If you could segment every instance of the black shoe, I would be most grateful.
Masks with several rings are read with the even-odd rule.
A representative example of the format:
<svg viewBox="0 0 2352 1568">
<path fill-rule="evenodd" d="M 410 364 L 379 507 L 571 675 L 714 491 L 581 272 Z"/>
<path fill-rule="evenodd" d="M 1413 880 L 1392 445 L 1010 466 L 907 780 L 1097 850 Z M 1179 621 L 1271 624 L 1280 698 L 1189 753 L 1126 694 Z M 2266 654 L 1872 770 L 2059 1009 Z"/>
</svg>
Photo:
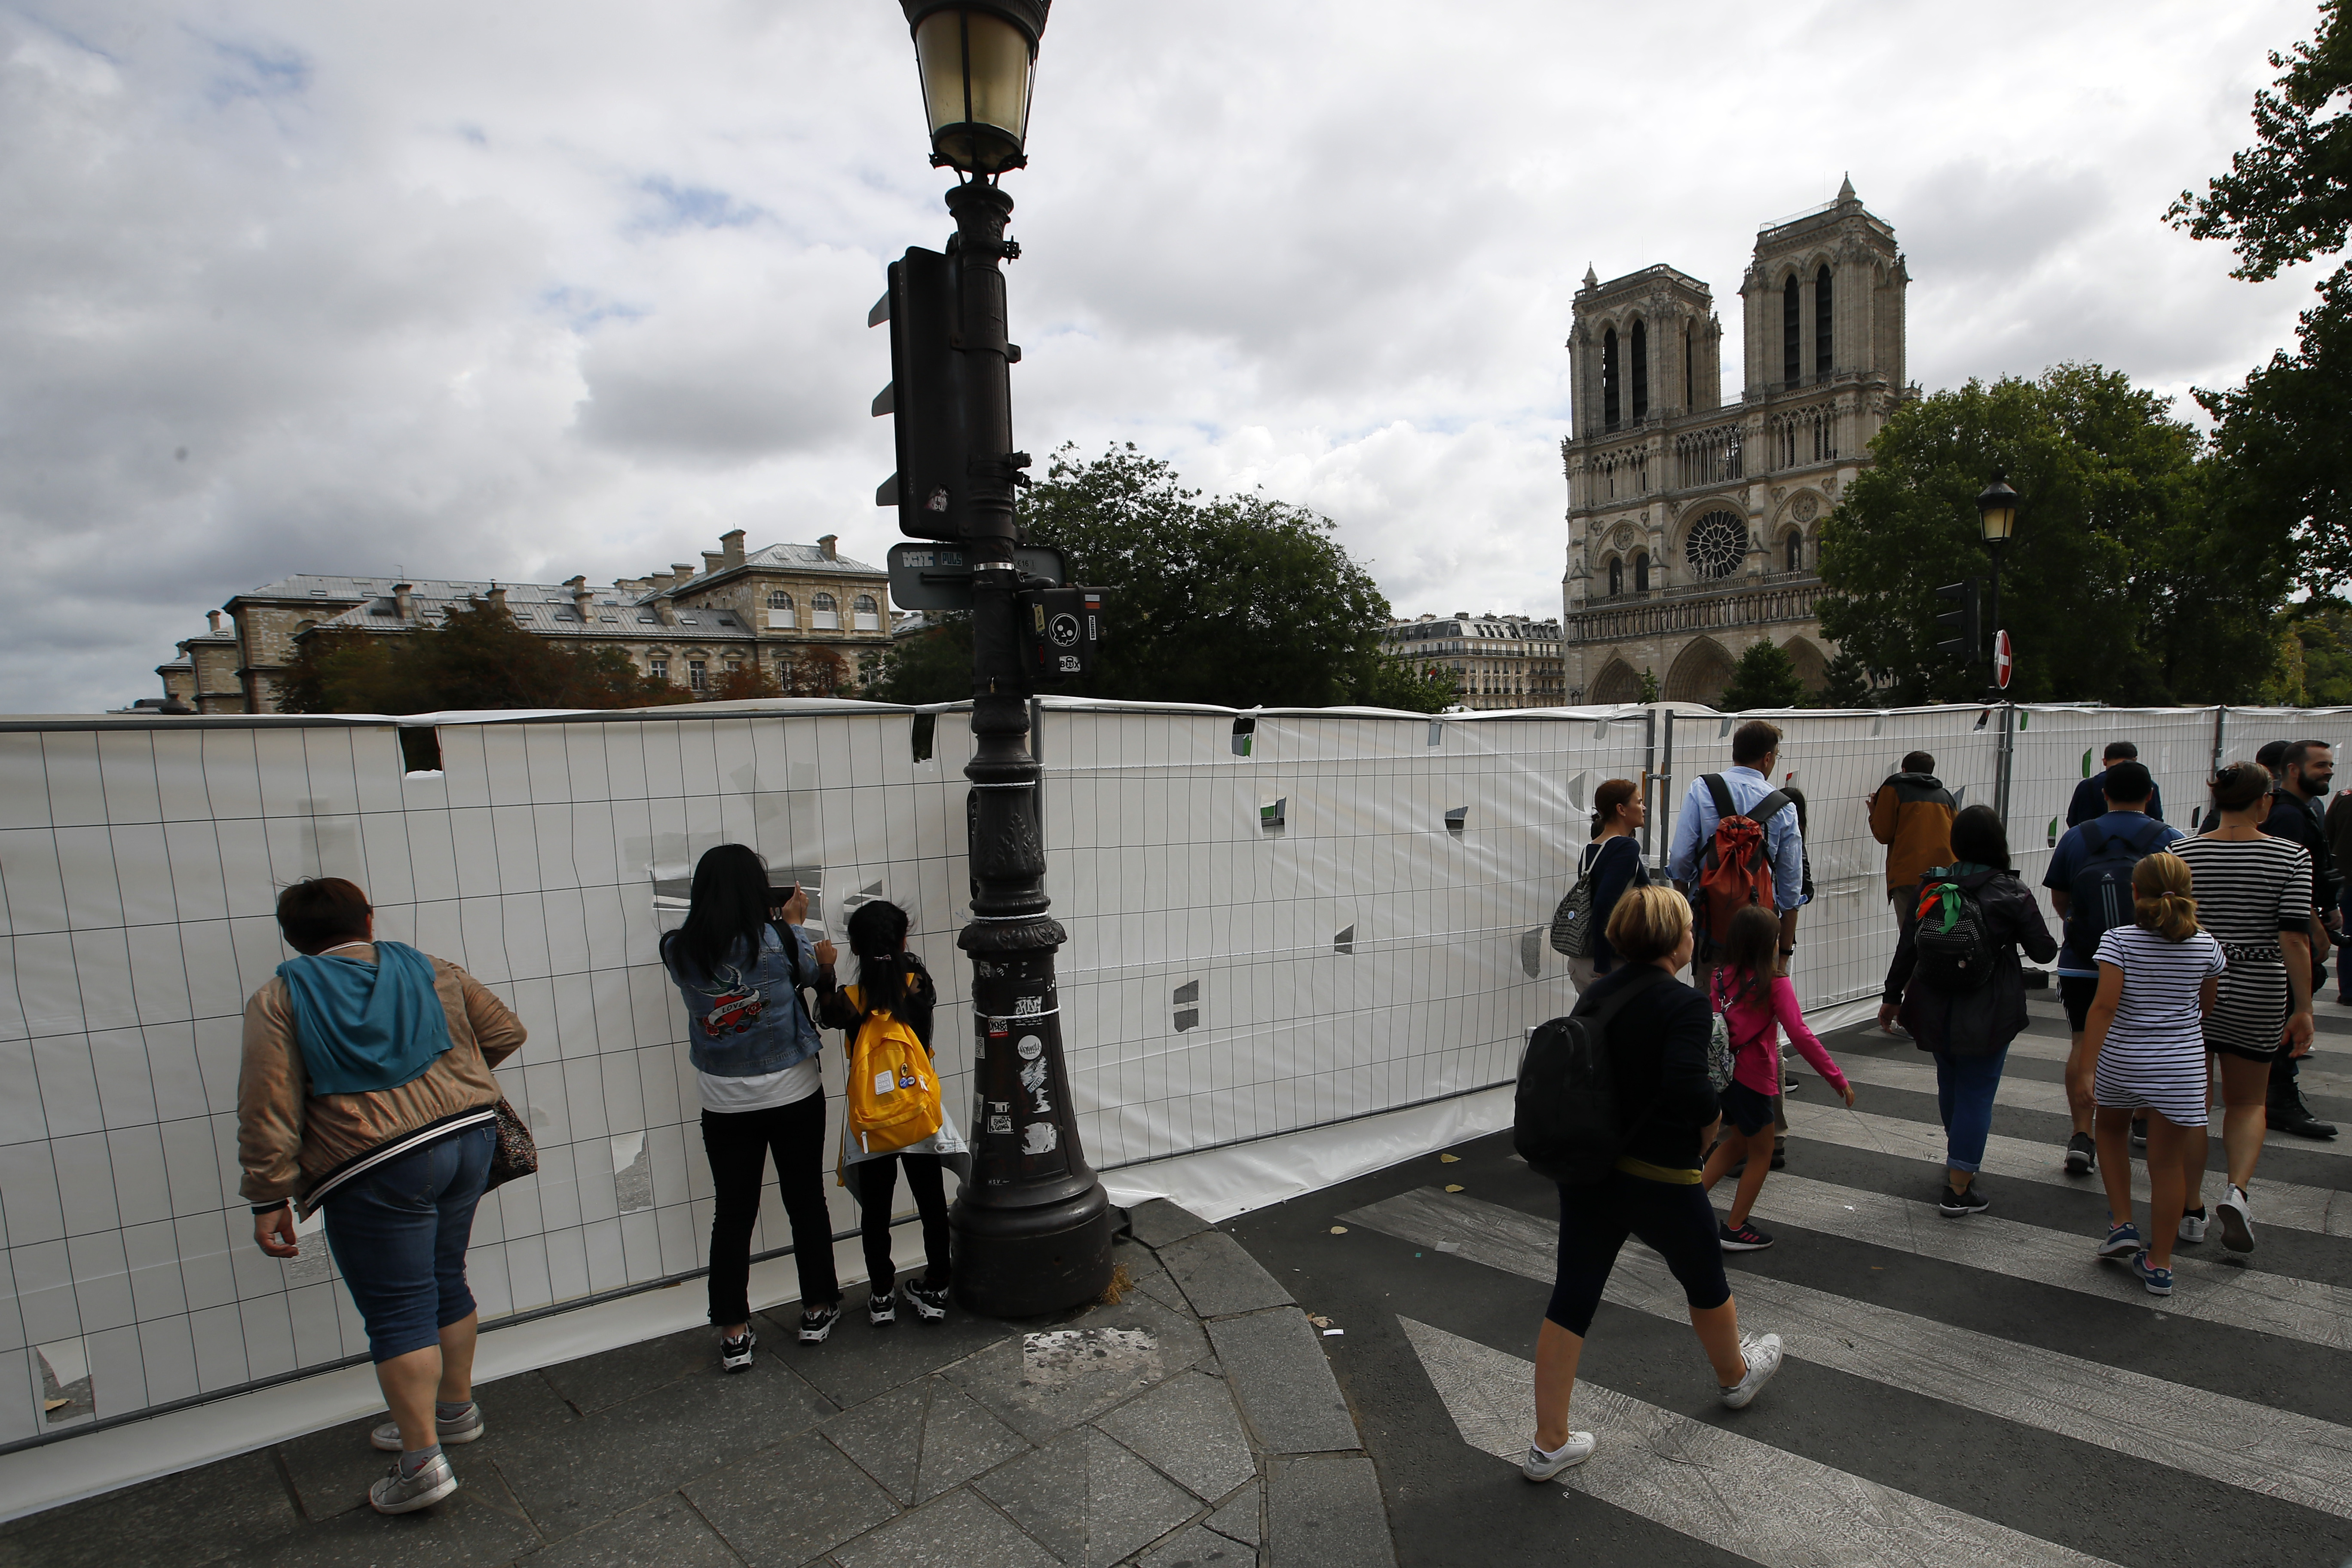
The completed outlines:
<svg viewBox="0 0 2352 1568">
<path fill-rule="evenodd" d="M 2134 1118 L 2130 1125 L 2130 1142 L 2133 1146 L 2144 1148 L 2147 1145 L 2147 1123 L 2146 1118 Z"/>
<path fill-rule="evenodd" d="M 1982 1193 L 1980 1182 L 1975 1182 L 1964 1192 L 1951 1187 L 1948 1182 L 1938 1205 L 1939 1213 L 1947 1216 L 1960 1217 L 1983 1212 L 1990 1205 Z"/>
<path fill-rule="evenodd" d="M 2291 1103 L 2272 1107 L 2267 1114 L 2268 1126 L 2304 1138 L 2316 1140 L 2332 1140 L 2337 1136 L 2338 1130 L 2336 1124 L 2316 1119 L 2298 1093 Z"/>
<path fill-rule="evenodd" d="M 894 1323 L 896 1320 L 896 1300 L 894 1292 L 870 1294 L 867 1305 L 867 1316 L 870 1326 L 882 1326 Z"/>
<path fill-rule="evenodd" d="M 823 1342 L 830 1334 L 840 1315 L 839 1301 L 804 1310 L 800 1316 L 797 1335 L 799 1342 L 808 1344 Z"/>
<path fill-rule="evenodd" d="M 925 1281 L 910 1280 L 902 1288 L 919 1321 L 938 1321 L 944 1318 L 950 1299 L 950 1288 L 944 1284 L 934 1286 Z"/>
<path fill-rule="evenodd" d="M 2064 1168 L 2068 1174 L 2084 1175 L 2094 1173 L 2096 1162 L 2096 1145 L 2089 1134 L 2078 1132 L 2071 1136 L 2066 1146 L 2064 1161 Z"/>
<path fill-rule="evenodd" d="M 1769 1161 L 1769 1169 L 1776 1171 L 1786 1169 L 1786 1152 L 1784 1146 L 1776 1145 Z"/>
</svg>

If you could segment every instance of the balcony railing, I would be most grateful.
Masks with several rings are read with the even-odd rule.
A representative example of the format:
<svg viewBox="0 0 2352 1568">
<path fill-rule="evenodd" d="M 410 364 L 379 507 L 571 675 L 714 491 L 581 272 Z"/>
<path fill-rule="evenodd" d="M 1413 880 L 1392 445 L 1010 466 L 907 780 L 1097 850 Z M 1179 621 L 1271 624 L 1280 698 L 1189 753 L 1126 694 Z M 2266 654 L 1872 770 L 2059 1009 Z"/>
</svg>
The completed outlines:
<svg viewBox="0 0 2352 1568">
<path fill-rule="evenodd" d="M 1597 601 L 1564 623 L 1564 642 L 1612 644 L 1644 636 L 1814 619 L 1823 589 L 1816 574 L 1781 573 L 1685 585 Z"/>
</svg>

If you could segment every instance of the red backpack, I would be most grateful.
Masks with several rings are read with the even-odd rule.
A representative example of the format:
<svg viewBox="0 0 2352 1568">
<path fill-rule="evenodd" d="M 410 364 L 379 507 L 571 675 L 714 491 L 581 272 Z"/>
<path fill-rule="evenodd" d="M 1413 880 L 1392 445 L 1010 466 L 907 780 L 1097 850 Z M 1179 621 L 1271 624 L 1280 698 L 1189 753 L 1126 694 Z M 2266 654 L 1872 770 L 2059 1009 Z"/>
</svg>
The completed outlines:
<svg viewBox="0 0 2352 1568">
<path fill-rule="evenodd" d="M 1720 773 L 1702 776 L 1718 813 L 1718 825 L 1700 860 L 1698 914 L 1700 931 L 1708 942 L 1719 945 L 1726 940 L 1731 920 L 1738 910 L 1752 905 L 1776 910 L 1773 867 L 1767 848 L 1765 825 L 1792 802 L 1786 793 L 1775 788 L 1743 814 L 1737 811 L 1728 786 Z"/>
</svg>

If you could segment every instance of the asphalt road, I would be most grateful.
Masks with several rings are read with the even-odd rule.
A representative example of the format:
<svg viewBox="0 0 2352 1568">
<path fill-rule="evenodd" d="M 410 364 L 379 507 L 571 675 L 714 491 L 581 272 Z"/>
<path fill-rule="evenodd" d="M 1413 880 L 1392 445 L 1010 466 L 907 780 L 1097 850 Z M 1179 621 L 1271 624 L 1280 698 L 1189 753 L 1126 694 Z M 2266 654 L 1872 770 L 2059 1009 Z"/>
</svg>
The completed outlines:
<svg viewBox="0 0 2352 1568">
<path fill-rule="evenodd" d="M 1937 1216 L 1941 1150 L 1932 1084 L 1903 1070 L 1928 1060 L 1907 1043 L 1860 1027 L 1827 1038 L 1832 1055 L 1855 1064 L 1860 1104 L 1849 1113 L 1800 1065 L 1788 1169 L 1768 1181 L 1754 1215 L 1779 1244 L 1727 1258 L 1745 1330 L 1784 1333 L 1790 1359 L 1753 1407 L 1723 1411 L 1672 1282 L 1647 1249 L 1629 1244 L 1587 1343 L 1576 1420 L 1598 1433 L 1601 1451 L 1558 1484 L 1528 1485 L 1515 1468 L 1529 1430 L 1526 1374 L 1549 1291 L 1555 1190 L 1512 1158 L 1505 1133 L 1234 1220 L 1227 1227 L 1307 1306 L 1345 1332 L 1325 1342 L 1378 1469 L 1402 1565 L 1589 1562 L 1665 1568 L 1730 1563 L 2338 1566 L 2352 1555 L 2352 1100 L 2314 1093 L 2315 1108 L 2347 1123 L 2340 1146 L 2266 1148 L 2254 1192 L 2258 1248 L 2242 1262 L 2212 1241 L 2181 1247 L 2178 1293 L 2163 1301 L 2091 1254 L 2105 1226 L 2098 1182 L 2057 1171 L 2067 1124 L 2046 1105 L 2065 1041 L 2053 998 L 2032 1002 L 2042 1055 L 2012 1054 L 1984 1179 L 1991 1210 L 1973 1219 Z M 2316 1067 L 2332 1075 L 2352 1068 L 2352 1011 L 2328 1005 Z"/>
</svg>

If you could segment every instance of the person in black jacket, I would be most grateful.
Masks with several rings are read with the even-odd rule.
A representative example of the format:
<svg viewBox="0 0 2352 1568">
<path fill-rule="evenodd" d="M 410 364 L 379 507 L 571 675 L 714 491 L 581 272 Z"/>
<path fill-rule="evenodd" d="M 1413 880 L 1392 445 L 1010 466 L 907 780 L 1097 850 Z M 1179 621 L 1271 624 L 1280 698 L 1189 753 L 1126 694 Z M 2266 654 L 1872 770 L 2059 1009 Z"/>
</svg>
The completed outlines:
<svg viewBox="0 0 2352 1568">
<path fill-rule="evenodd" d="M 1640 987 L 1609 1025 L 1605 1039 L 1616 1106 L 1628 1125 L 1614 1171 L 1600 1183 L 1561 1188 L 1558 1278 L 1538 1336 L 1535 1379 L 1538 1429 L 1522 1468 L 1529 1480 L 1545 1481 L 1591 1455 L 1595 1436 L 1568 1428 L 1571 1395 L 1584 1340 L 1619 1251 L 1631 1235 L 1659 1254 L 1685 1290 L 1692 1322 L 1716 1373 L 1722 1404 L 1736 1410 L 1750 1403 L 1780 1364 L 1779 1336 L 1743 1337 L 1723 1268 L 1717 1216 L 1700 1184 L 1703 1157 L 1721 1117 L 1706 1059 L 1712 1016 L 1703 996 L 1674 977 L 1690 963 L 1695 940 L 1689 904 L 1675 889 L 1654 886 L 1626 890 L 1612 912 L 1606 934 L 1622 963 L 1578 1000 L 1576 1015 L 1589 1014 L 1621 989 Z"/>
<path fill-rule="evenodd" d="M 2326 982 L 2323 956 L 2328 950 L 2332 925 L 2336 921 L 2336 869 L 2317 803 L 2332 787 L 2333 756 L 2329 742 L 2307 739 L 2290 743 L 2282 752 L 2279 784 L 2271 796 L 2271 809 L 2261 831 L 2301 844 L 2309 852 L 2312 865 L 2312 984 L 2315 990 Z M 2273 1058 L 2268 1089 L 2268 1125 L 2305 1139 L 2326 1140 L 2337 1136 L 2337 1126 L 2315 1117 L 2300 1092 L 2298 1059 L 2284 1052 Z"/>
<path fill-rule="evenodd" d="M 1934 1054 L 1940 1119 L 1947 1133 L 1947 1180 L 1940 1196 L 1939 1212 L 1954 1218 L 1982 1212 L 1989 1205 L 1977 1177 L 1989 1135 L 1993 1104 L 2009 1047 L 2028 1020 L 2019 949 L 2041 963 L 2055 959 L 2058 944 L 2047 928 L 2032 893 L 2014 874 L 2003 825 L 1994 809 L 1979 804 L 1958 814 L 1950 830 L 1954 864 L 1923 873 L 1916 896 L 1924 900 L 1929 888 L 1952 885 L 1980 911 L 1993 951 L 1990 975 L 1973 990 L 1943 992 L 1916 973 L 1918 921 L 1905 926 L 1884 990 L 1878 1019 L 1889 1034 L 1898 1017 L 1918 1047 Z M 1941 900 L 1925 920 L 1941 919 Z"/>
</svg>

